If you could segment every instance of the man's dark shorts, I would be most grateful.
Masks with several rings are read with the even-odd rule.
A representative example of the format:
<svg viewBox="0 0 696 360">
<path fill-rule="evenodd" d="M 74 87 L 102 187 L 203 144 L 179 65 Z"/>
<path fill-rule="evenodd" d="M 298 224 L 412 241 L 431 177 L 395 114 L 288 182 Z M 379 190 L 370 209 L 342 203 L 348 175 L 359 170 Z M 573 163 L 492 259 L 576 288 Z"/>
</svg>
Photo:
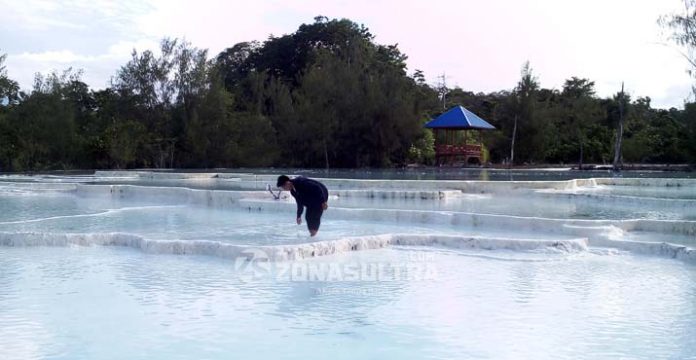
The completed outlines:
<svg viewBox="0 0 696 360">
<path fill-rule="evenodd" d="M 318 230 L 320 226 L 320 222 L 323 211 L 322 206 L 316 207 L 307 207 L 306 210 L 305 219 L 309 230 Z"/>
</svg>

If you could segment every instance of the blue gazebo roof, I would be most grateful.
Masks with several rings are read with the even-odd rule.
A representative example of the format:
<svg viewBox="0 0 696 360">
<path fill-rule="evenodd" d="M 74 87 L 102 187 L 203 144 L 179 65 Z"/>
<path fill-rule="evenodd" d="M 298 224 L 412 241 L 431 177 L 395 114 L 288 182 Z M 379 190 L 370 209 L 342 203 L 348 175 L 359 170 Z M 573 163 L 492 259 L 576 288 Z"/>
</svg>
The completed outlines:
<svg viewBox="0 0 696 360">
<path fill-rule="evenodd" d="M 456 106 L 425 124 L 425 128 L 442 129 L 467 129 L 490 130 L 496 129 L 495 127 L 462 106 Z"/>
</svg>

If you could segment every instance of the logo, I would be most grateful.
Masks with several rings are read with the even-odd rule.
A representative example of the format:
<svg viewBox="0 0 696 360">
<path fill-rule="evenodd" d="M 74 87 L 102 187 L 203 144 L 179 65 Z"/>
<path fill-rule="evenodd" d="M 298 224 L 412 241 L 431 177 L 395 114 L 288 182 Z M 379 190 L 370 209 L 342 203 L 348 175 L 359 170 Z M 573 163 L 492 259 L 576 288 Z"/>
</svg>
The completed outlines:
<svg viewBox="0 0 696 360">
<path fill-rule="evenodd" d="M 270 255 L 269 249 L 255 248 L 250 248 L 242 251 L 234 261 L 234 268 L 242 282 L 252 282 L 260 280 L 268 280 L 286 282 L 376 282 L 411 281 L 430 281 L 438 278 L 438 271 L 431 257 L 426 255 L 414 257 L 410 257 L 404 261 L 398 262 L 380 261 L 376 262 L 370 261 L 364 262 L 356 261 L 339 261 L 329 258 L 324 260 L 320 258 L 308 259 L 297 261 L 274 261 Z"/>
<path fill-rule="evenodd" d="M 241 280 L 246 282 L 253 281 L 269 276 L 271 272 L 271 262 L 267 252 L 258 248 L 250 248 L 241 252 L 234 262 L 234 269 L 239 275 Z"/>
</svg>

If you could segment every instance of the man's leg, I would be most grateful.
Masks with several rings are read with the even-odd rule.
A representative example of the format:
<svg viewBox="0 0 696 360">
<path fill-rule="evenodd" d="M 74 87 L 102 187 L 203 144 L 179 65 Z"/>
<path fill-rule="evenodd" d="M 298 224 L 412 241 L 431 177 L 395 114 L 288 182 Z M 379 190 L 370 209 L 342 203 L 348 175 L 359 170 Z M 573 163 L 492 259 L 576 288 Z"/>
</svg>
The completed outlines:
<svg viewBox="0 0 696 360">
<path fill-rule="evenodd" d="M 315 236 L 319 229 L 321 217 L 323 213 L 323 209 L 319 206 L 317 207 L 307 207 L 305 218 L 309 232 L 310 232 L 310 236 Z"/>
</svg>

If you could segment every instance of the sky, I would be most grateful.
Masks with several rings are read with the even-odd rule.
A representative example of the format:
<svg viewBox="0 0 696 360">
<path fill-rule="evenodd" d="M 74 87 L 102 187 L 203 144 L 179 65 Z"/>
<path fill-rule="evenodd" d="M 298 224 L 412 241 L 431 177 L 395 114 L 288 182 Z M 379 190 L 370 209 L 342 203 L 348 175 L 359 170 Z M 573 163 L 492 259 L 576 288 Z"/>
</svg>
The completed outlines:
<svg viewBox="0 0 696 360">
<path fill-rule="evenodd" d="M 622 81 L 632 97 L 649 96 L 655 108 L 683 107 L 684 100 L 692 100 L 691 86 L 694 82 L 687 73 L 688 65 L 678 48 L 668 42 L 668 33 L 657 24 L 658 16 L 683 10 L 683 0 L 400 0 L 259 0 L 197 1 L 129 0 L 114 1 L 98 0 L 0 0 L 0 54 L 7 53 L 7 74 L 25 89 L 31 88 L 35 73 L 71 68 L 84 70 L 83 80 L 95 89 L 105 88 L 119 67 L 128 61 L 132 50 L 157 49 L 159 40 L 165 37 L 185 38 L 197 47 L 209 49 L 210 57 L 241 41 L 261 40 L 294 32 L 300 24 L 313 22 L 313 17 L 346 18 L 367 26 L 380 44 L 396 44 L 407 55 L 409 72 L 419 69 L 424 71 L 429 82 L 435 84 L 443 73 L 449 87 L 458 86 L 468 91 L 488 92 L 514 88 L 520 76 L 520 68 L 528 60 L 543 87 L 561 89 L 565 79 L 575 76 L 595 81 L 598 96 L 609 96 L 619 91 Z"/>
</svg>

